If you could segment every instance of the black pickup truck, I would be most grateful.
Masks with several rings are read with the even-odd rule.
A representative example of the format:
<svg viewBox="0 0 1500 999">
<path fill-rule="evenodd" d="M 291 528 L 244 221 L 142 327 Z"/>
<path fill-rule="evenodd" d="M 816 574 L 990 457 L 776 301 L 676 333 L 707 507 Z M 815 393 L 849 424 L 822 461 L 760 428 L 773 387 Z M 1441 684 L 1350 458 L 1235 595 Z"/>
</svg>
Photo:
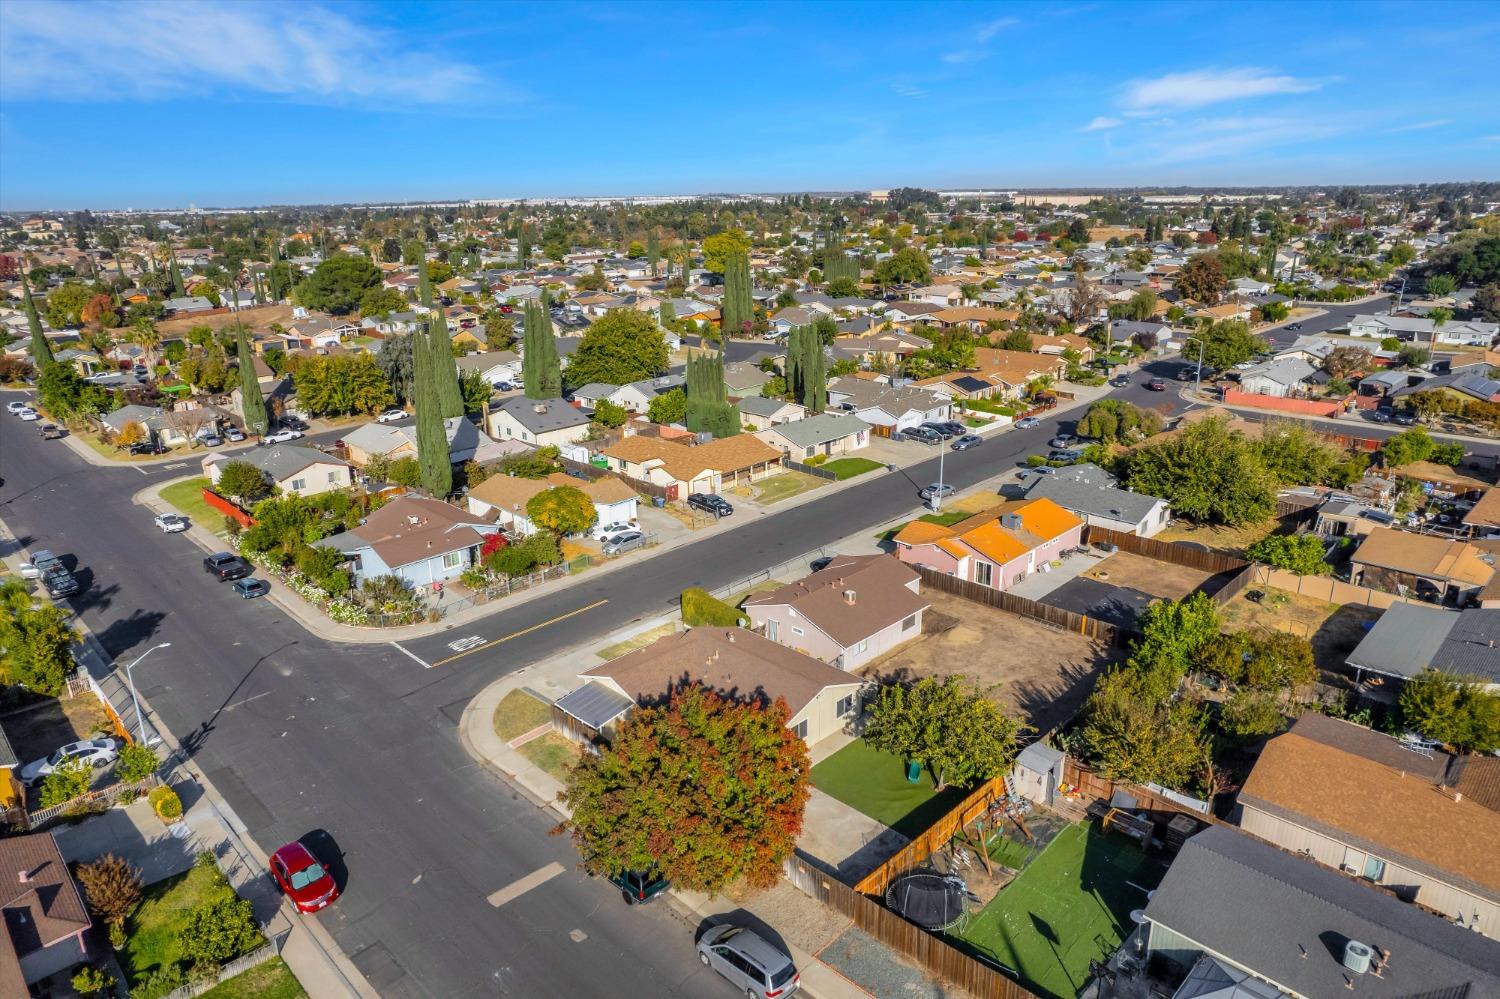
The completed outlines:
<svg viewBox="0 0 1500 999">
<path fill-rule="evenodd" d="M 230 581 L 248 577 L 252 571 L 251 565 L 242 558 L 232 553 L 226 552 L 221 552 L 210 555 L 203 560 L 204 568 L 211 574 L 221 581 Z"/>
</svg>

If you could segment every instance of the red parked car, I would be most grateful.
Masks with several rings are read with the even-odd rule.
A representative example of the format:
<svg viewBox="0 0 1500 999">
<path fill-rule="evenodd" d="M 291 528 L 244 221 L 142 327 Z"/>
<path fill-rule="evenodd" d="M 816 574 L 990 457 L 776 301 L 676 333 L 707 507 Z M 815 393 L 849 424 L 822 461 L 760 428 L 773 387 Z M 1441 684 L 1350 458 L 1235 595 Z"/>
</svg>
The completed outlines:
<svg viewBox="0 0 1500 999">
<path fill-rule="evenodd" d="M 339 891 L 334 878 L 309 850 L 298 841 L 283 846 L 274 853 L 270 860 L 271 874 L 281 891 L 291 899 L 298 910 L 307 913 L 317 912 L 338 898 Z"/>
</svg>

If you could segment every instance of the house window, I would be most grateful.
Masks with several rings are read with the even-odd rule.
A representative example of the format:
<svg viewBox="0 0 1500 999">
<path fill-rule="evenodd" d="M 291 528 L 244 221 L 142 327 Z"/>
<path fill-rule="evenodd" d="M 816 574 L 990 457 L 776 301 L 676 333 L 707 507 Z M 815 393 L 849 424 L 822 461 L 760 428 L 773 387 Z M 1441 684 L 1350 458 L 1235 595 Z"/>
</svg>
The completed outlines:
<svg viewBox="0 0 1500 999">
<path fill-rule="evenodd" d="M 992 586 L 992 565 L 986 562 L 977 562 L 975 568 L 975 581 L 981 585 L 988 587 Z"/>
<path fill-rule="evenodd" d="M 766 636 L 769 640 L 778 641 L 779 626 L 779 622 L 774 619 L 769 619 L 766 623 Z"/>
<path fill-rule="evenodd" d="M 804 636 L 805 634 L 804 629 L 797 627 L 793 626 L 790 630 L 794 636 Z"/>
<path fill-rule="evenodd" d="M 300 491 L 306 488 L 306 480 L 302 478 L 291 480 L 291 489 L 294 491 Z"/>
<path fill-rule="evenodd" d="M 804 740 L 807 738 L 809 728 L 807 720 L 805 720 L 793 727 L 793 731 L 796 736 Z"/>
<path fill-rule="evenodd" d="M 912 614 L 902 621 L 901 629 L 903 632 L 911 630 L 916 627 L 918 619 L 918 614 Z"/>
<path fill-rule="evenodd" d="M 868 648 L 868 640 L 861 640 L 856 645 L 853 650 L 856 654 L 865 652 Z"/>
<path fill-rule="evenodd" d="M 339 478 L 339 474 L 337 470 L 330 470 L 327 474 L 327 480 L 329 484 L 337 484 Z"/>
<path fill-rule="evenodd" d="M 807 446 L 804 451 L 804 457 L 813 457 L 816 449 L 815 446 Z"/>
<path fill-rule="evenodd" d="M 1362 876 L 1376 884 L 1382 881 L 1386 865 L 1383 860 L 1368 855 L 1362 869 Z"/>
<path fill-rule="evenodd" d="M 444 569 L 450 569 L 459 567 L 462 563 L 462 552 L 451 552 L 442 555 L 442 564 Z"/>
<path fill-rule="evenodd" d="M 853 712 L 856 700 L 856 696 L 851 694 L 839 699 L 836 706 L 836 713 L 838 717 L 844 717 Z"/>
</svg>

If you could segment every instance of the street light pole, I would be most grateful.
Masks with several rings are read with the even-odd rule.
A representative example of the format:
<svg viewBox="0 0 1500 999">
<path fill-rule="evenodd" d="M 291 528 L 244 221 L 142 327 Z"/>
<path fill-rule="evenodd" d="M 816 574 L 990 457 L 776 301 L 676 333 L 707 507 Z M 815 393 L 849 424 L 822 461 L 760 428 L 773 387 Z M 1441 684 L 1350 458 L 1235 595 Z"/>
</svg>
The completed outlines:
<svg viewBox="0 0 1500 999">
<path fill-rule="evenodd" d="M 139 705 L 135 687 L 133 681 L 133 668 L 156 650 L 170 647 L 171 642 L 164 642 L 152 647 L 131 663 L 125 667 L 128 685 L 132 700 L 132 704 L 137 717 L 139 739 L 143 747 L 147 745 L 143 716 Z"/>
<path fill-rule="evenodd" d="M 944 470 L 944 461 L 947 448 L 945 442 L 940 441 L 940 461 L 938 481 L 939 487 L 935 492 L 931 500 L 931 506 L 934 513 L 939 513 L 941 509 L 943 486 L 945 485 Z"/>
</svg>

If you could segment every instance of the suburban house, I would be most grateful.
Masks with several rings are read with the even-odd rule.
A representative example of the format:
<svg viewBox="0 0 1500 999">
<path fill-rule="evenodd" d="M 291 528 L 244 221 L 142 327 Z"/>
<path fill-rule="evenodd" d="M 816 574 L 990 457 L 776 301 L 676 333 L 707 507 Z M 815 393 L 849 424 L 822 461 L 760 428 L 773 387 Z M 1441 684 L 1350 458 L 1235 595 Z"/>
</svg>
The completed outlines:
<svg viewBox="0 0 1500 999">
<path fill-rule="evenodd" d="M 1175 999 L 1327 999 L 1347 995 L 1376 999 L 1451 996 L 1477 997 L 1500 994 L 1500 945 L 1345 876 L 1223 825 L 1212 826 L 1187 839 L 1157 889 L 1147 896 L 1140 933 L 1148 975 L 1163 986 L 1140 995 L 1173 995 Z"/>
<path fill-rule="evenodd" d="M 1460 606 L 1486 586 L 1495 574 L 1494 556 L 1467 542 L 1385 528 L 1377 528 L 1365 536 L 1351 557 L 1350 567 L 1351 581 L 1360 585 L 1440 603 Z"/>
<path fill-rule="evenodd" d="M 1493 690 L 1500 690 L 1500 648 L 1490 644 L 1500 632 L 1500 608 L 1474 608 L 1458 611 L 1402 602 L 1388 607 L 1345 660 L 1360 675 L 1371 673 L 1402 680 L 1409 679 L 1430 668 L 1475 680 Z"/>
<path fill-rule="evenodd" d="M 1350 322 L 1348 330 L 1351 335 L 1381 339 L 1390 337 L 1432 345 L 1490 347 L 1500 333 L 1500 324 L 1477 321 L 1461 321 L 1451 320 L 1438 327 L 1433 319 L 1379 314 L 1355 316 Z"/>
<path fill-rule="evenodd" d="M 166 446 L 177 446 L 190 441 L 192 431 L 179 416 L 162 408 L 130 404 L 121 407 L 101 417 L 101 421 L 110 435 L 116 435 L 131 423 L 140 424 L 147 436 Z"/>
<path fill-rule="evenodd" d="M 1319 369 L 1304 359 L 1292 357 L 1278 357 L 1267 362 L 1255 365 L 1240 372 L 1240 387 L 1246 392 L 1277 397 L 1287 397 L 1306 390 L 1309 385 L 1309 380 Z"/>
<path fill-rule="evenodd" d="M 1052 475 L 1035 475 L 1025 485 L 1025 498 L 1046 498 L 1083 519 L 1083 523 L 1144 537 L 1152 537 L 1171 523 L 1171 510 L 1167 500 L 1119 488 L 1114 478 L 1097 466 L 1086 463 L 1059 469 Z"/>
<path fill-rule="evenodd" d="M 1110 343 L 1119 344 L 1132 341 L 1138 337 L 1153 345 L 1162 343 L 1169 339 L 1171 334 L 1171 326 L 1154 322 L 1120 319 L 1109 322 Z"/>
<path fill-rule="evenodd" d="M 850 376 L 831 379 L 828 385 L 829 406 L 843 408 L 868 423 L 878 436 L 888 436 L 929 421 L 943 421 L 951 418 L 952 410 L 951 398 L 924 389 L 907 386 L 893 386 L 887 383 Z"/>
<path fill-rule="evenodd" d="M 1072 350 L 1077 354 L 1079 363 L 1086 364 L 1093 360 L 1096 352 L 1093 343 L 1086 338 L 1075 334 L 1045 334 L 1031 333 L 1032 352 L 1045 355 L 1061 356 L 1065 351 Z M 992 335 L 992 343 L 1005 335 L 997 333 Z"/>
<path fill-rule="evenodd" d="M 1291 852 L 1392 890 L 1398 898 L 1464 921 L 1466 928 L 1493 938 L 1500 937 L 1500 866 L 1495 863 L 1494 845 L 1500 842 L 1500 813 L 1449 787 L 1446 773 L 1430 772 L 1430 760 L 1399 743 L 1353 725 L 1306 714 L 1289 731 L 1267 742 L 1237 797 L 1238 824 L 1247 832 Z"/>
<path fill-rule="evenodd" d="M 581 440 L 588 436 L 590 428 L 590 416 L 562 399 L 537 400 L 515 395 L 491 407 L 488 419 L 488 433 L 497 440 L 515 439 L 538 446 L 560 446 Z"/>
<path fill-rule="evenodd" d="M 590 383 L 574 391 L 573 400 L 584 407 L 595 408 L 600 401 L 607 401 L 623 408 L 629 413 L 645 413 L 654 397 L 676 389 L 685 389 L 685 379 L 679 375 L 669 375 L 641 380 L 618 386 L 601 383 Z"/>
<path fill-rule="evenodd" d="M 760 394 L 764 385 L 772 378 L 772 373 L 764 371 L 757 365 L 742 360 L 725 364 L 724 377 L 727 395 L 744 397 Z"/>
<path fill-rule="evenodd" d="M 616 724 L 638 704 L 659 704 L 684 684 L 699 684 L 720 694 L 767 704 L 784 699 L 791 715 L 787 726 L 810 746 L 843 730 L 859 713 L 862 679 L 744 629 L 701 627 L 673 634 L 580 674 L 585 684 L 555 702 L 554 719 L 566 734 L 589 741 L 610 738 Z"/>
<path fill-rule="evenodd" d="M 922 566 L 994 589 L 1006 590 L 1066 550 L 1080 544 L 1085 521 L 1048 498 L 1009 500 L 948 527 L 915 519 L 894 535 L 897 555 L 904 562 Z"/>
<path fill-rule="evenodd" d="M 521 377 L 521 360 L 515 352 L 510 350 L 500 350 L 468 354 L 454 360 L 461 375 L 476 372 L 488 383 L 492 385 L 501 382 L 517 384 Z"/>
<path fill-rule="evenodd" d="M 1229 282 L 1227 290 L 1231 295 L 1240 296 L 1263 296 L 1271 293 L 1272 285 L 1268 282 L 1246 277 L 1240 277 Z"/>
<path fill-rule="evenodd" d="M 352 470 L 349 462 L 313 448 L 280 444 L 235 452 L 211 454 L 201 461 L 204 473 L 216 486 L 225 466 L 232 462 L 243 462 L 259 469 L 267 483 L 286 494 L 309 496 L 350 487 L 352 483 Z"/>
<path fill-rule="evenodd" d="M 779 425 L 801 420 L 808 412 L 801 404 L 755 395 L 740 398 L 738 402 L 742 424 L 757 430 L 763 430 Z"/>
<path fill-rule="evenodd" d="M 392 460 L 417 456 L 417 431 L 414 423 L 386 424 L 370 422 L 345 435 L 344 442 L 351 462 L 362 467 L 376 456 Z M 451 462 L 458 465 L 471 460 L 483 462 L 501 459 L 508 451 L 503 445 L 487 436 L 466 417 L 449 417 L 444 422 Z"/>
<path fill-rule="evenodd" d="M 782 454 L 752 435 L 743 433 L 693 446 L 653 436 L 638 435 L 627 437 L 602 449 L 599 454 L 607 460 L 609 468 L 629 477 L 646 481 L 667 488 L 669 499 L 683 499 L 690 493 L 720 493 L 723 488 L 743 482 L 752 482 L 771 474 L 780 466 Z"/>
<path fill-rule="evenodd" d="M 557 472 L 539 480 L 503 475 L 493 475 L 477 486 L 470 488 L 467 497 L 467 505 L 470 512 L 487 520 L 493 520 L 512 533 L 529 536 L 538 530 L 526 513 L 527 502 L 536 495 L 551 488 L 565 486 L 579 489 L 593 501 L 599 527 L 635 525 L 638 496 L 634 490 L 619 478 L 607 475 L 591 480 Z"/>
<path fill-rule="evenodd" d="M 416 588 L 454 580 L 477 561 L 485 536 L 499 532 L 495 524 L 437 500 L 402 495 L 370 514 L 357 528 L 319 540 L 313 546 L 333 548 L 345 555 L 355 586 L 378 576 L 394 575 Z"/>
<path fill-rule="evenodd" d="M 914 323 L 922 321 L 945 308 L 945 304 L 937 304 L 922 301 L 912 300 L 913 301 L 889 303 L 884 315 L 893 323 Z"/>
<path fill-rule="evenodd" d="M 5 917 L 0 922 L 0 994 L 11 997 L 26 997 L 30 984 L 91 959 L 85 936 L 92 923 L 80 891 L 50 831 L 15 835 L 0 840 L 0 885 L 0 909 Z"/>
<path fill-rule="evenodd" d="M 920 594 L 920 575 L 899 560 L 885 554 L 858 556 L 836 556 L 826 567 L 798 581 L 748 598 L 742 606 L 750 615 L 752 627 L 768 639 L 848 671 L 854 671 L 905 642 L 921 636 L 923 612 L 931 605 Z"/>
<path fill-rule="evenodd" d="M 962 303 L 963 297 L 961 288 L 953 285 L 934 285 L 918 287 L 910 290 L 908 294 L 909 300 L 914 303 L 927 303 L 943 308 L 956 307 Z"/>
<path fill-rule="evenodd" d="M 770 446 L 779 449 L 789 458 L 800 461 L 819 455 L 830 456 L 845 455 L 864 448 L 869 444 L 871 425 L 853 414 L 838 412 L 826 412 L 757 431 L 754 435 Z"/>
<path fill-rule="evenodd" d="M 1060 357 L 1017 351 L 981 347 L 976 349 L 974 366 L 970 369 L 952 372 L 916 382 L 918 386 L 956 398 L 986 399 L 996 397 L 1018 399 L 1031 383 L 1043 377 L 1062 378 L 1066 373 L 1068 363 Z"/>
</svg>

